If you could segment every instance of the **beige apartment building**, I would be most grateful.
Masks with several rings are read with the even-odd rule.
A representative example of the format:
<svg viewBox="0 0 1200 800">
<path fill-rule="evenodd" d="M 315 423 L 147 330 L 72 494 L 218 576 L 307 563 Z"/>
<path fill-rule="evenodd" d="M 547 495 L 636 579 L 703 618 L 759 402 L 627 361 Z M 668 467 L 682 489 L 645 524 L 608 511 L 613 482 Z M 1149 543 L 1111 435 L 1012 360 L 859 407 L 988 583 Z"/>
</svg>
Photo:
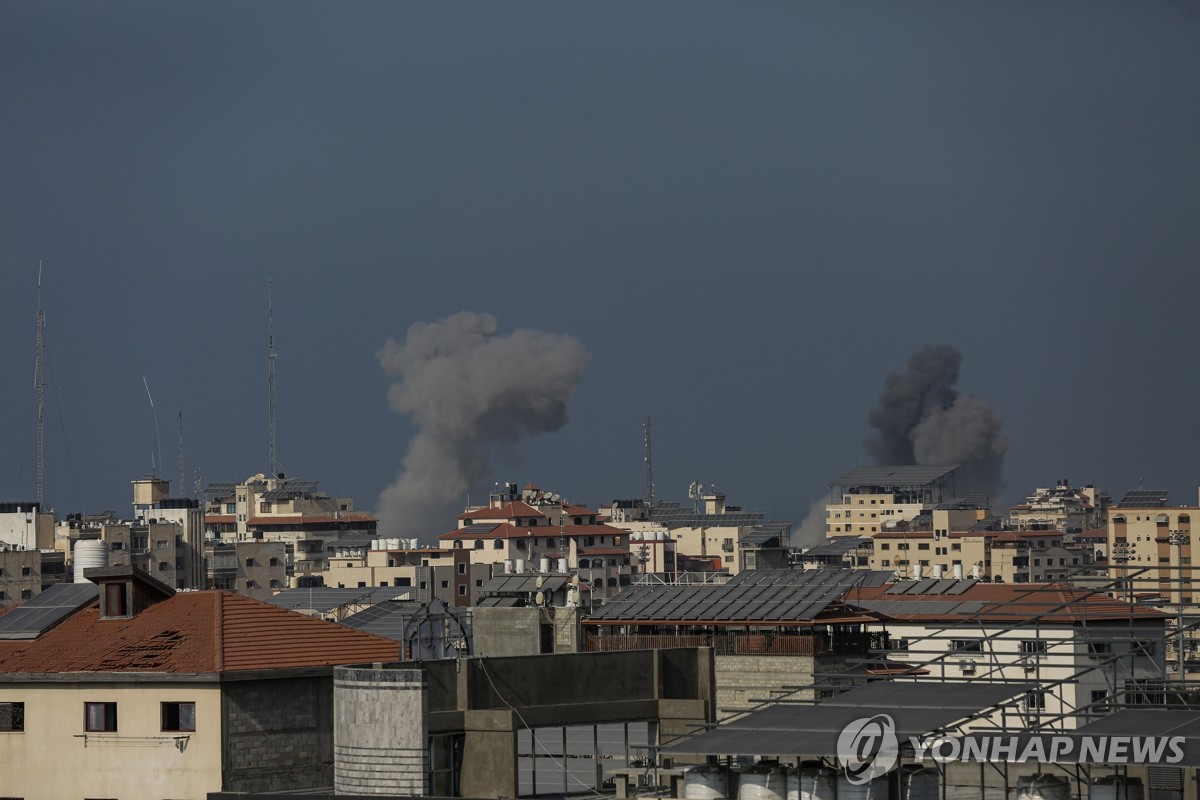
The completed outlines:
<svg viewBox="0 0 1200 800">
<path fill-rule="evenodd" d="M 911 466 L 860 467 L 830 484 L 834 495 L 826 506 L 826 536 L 868 536 L 906 526 L 928 527 L 917 521 L 923 516 L 931 515 L 935 508 L 954 500 L 954 473 L 957 466 L 935 467 Z M 948 520 L 945 529 L 964 529 L 969 526 L 958 519 Z M 971 509 L 976 519 L 980 518 L 977 509 Z"/>
<path fill-rule="evenodd" d="M 7 614 L 0 635 L 0 786 L 6 796 L 35 800 L 70 798 L 164 798 L 200 800 L 217 791 L 263 792 L 332 785 L 333 664 L 396 660 L 400 649 L 396 642 L 220 591 L 174 593 L 169 587 L 129 566 L 87 573 L 98 585 L 66 585 L 60 615 L 48 621 L 42 607 L 23 617 L 20 606 Z"/>
<path fill-rule="evenodd" d="M 1009 513 L 1009 526 L 1019 530 L 1063 530 L 1074 529 L 1083 530 L 1094 529 L 1105 524 L 1108 508 L 1112 501 L 1109 495 L 1090 484 L 1082 487 L 1071 487 L 1068 480 L 1059 480 L 1054 487 L 1039 487 L 1021 503 L 1012 507 Z"/>
<path fill-rule="evenodd" d="M 1138 490 L 1130 492 L 1108 511 L 1108 557 L 1110 578 L 1126 581 L 1131 591 L 1158 595 L 1172 603 L 1196 603 L 1198 598 L 1194 590 L 1192 517 L 1200 514 L 1200 506 L 1167 506 L 1168 492 L 1156 490 Z"/>
<path fill-rule="evenodd" d="M 314 575 L 325 571 L 329 550 L 342 537 L 348 535 L 375 536 L 378 521 L 370 514 L 355 511 L 353 498 L 333 498 L 318 489 L 317 482 L 259 473 L 240 483 L 213 483 L 206 488 L 205 523 L 208 534 L 226 541 L 253 541 L 284 542 L 289 548 L 289 574 L 295 576 Z"/>
<path fill-rule="evenodd" d="M 874 547 L 869 560 L 871 569 L 896 571 L 903 578 L 947 578 L 983 577 L 999 583 L 1035 583 L 1070 580 L 1093 568 L 1092 547 L 1064 541 L 1064 533 L 1057 531 L 988 531 L 970 532 L 912 531 L 878 533 L 873 538 Z"/>
</svg>

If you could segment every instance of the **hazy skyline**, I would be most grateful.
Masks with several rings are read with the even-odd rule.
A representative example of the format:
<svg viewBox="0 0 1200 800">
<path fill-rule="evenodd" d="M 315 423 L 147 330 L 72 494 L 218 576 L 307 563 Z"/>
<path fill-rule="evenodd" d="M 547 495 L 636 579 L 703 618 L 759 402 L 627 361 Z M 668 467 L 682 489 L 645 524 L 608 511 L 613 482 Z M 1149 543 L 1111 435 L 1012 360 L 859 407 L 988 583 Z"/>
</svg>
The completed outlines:
<svg viewBox="0 0 1200 800">
<path fill-rule="evenodd" d="M 0 500 L 32 499 L 35 473 L 34 312 L 38 260 L 43 261 L 48 355 L 46 500 L 60 512 L 129 508 L 129 481 L 150 471 L 155 432 L 142 381 L 155 393 L 165 476 L 176 482 L 176 401 L 184 407 L 187 471 L 200 467 L 205 482 L 238 480 L 267 469 L 266 281 L 274 282 L 279 465 L 373 511 L 400 473 L 419 425 L 389 407 L 390 377 L 376 358 L 388 341 L 463 311 L 494 317 L 503 336 L 523 328 L 573 339 L 590 356 L 557 425 L 493 456 L 488 477 L 466 488 L 476 502 L 496 482 L 535 483 L 592 506 L 644 493 L 642 418 L 653 417 L 657 497 L 684 502 L 689 481 L 717 486 L 734 503 L 800 521 L 833 478 L 871 460 L 869 418 L 887 379 L 927 344 L 947 344 L 962 354 L 957 391 L 983 399 L 1003 421 L 1005 503 L 1064 477 L 1121 494 L 1138 486 L 1170 489 L 1172 503 L 1197 503 L 1196 414 L 1200 225 L 1200 2 L 613 4 L 38 2 L 0 4 L 0 356 L 8 378 L 0 405 Z"/>
</svg>

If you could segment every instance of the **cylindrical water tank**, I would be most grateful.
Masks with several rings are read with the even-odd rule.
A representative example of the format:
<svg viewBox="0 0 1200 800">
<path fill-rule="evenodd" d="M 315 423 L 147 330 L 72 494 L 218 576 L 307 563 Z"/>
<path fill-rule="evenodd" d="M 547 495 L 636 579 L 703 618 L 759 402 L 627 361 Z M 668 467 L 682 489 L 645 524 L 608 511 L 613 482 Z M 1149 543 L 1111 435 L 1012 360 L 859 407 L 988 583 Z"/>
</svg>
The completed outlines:
<svg viewBox="0 0 1200 800">
<path fill-rule="evenodd" d="M 1088 797 L 1092 800 L 1144 800 L 1145 793 L 1142 781 L 1138 778 L 1125 778 L 1115 775 L 1098 779 L 1091 784 Z"/>
<path fill-rule="evenodd" d="M 802 766 L 795 772 L 795 780 L 791 785 L 795 791 L 795 795 L 791 787 L 788 791 L 788 800 L 834 800 L 836 791 L 836 773 L 829 769 L 818 766 Z"/>
<path fill-rule="evenodd" d="M 426 744 L 429 728 L 427 689 L 423 673 L 419 670 L 396 670 L 335 667 L 333 684 L 333 759 L 335 791 L 341 794 L 381 794 L 423 796 L 428 792 L 429 749 Z"/>
<path fill-rule="evenodd" d="M 73 579 L 75 583 L 88 582 L 84 575 L 84 570 L 88 569 L 108 567 L 109 546 L 107 542 L 97 539 L 81 539 L 76 542 L 73 553 Z"/>
<path fill-rule="evenodd" d="M 684 775 L 684 792 L 683 797 L 687 800 L 726 800 L 728 796 L 728 785 L 727 774 L 723 768 L 711 766 L 702 766 L 688 770 Z"/>
<path fill-rule="evenodd" d="M 913 579 L 918 580 L 922 579 L 923 575 L 923 568 L 921 564 L 913 565 Z"/>
<path fill-rule="evenodd" d="M 550 559 L 547 557 L 542 557 L 539 562 L 539 572 L 544 573 L 548 573 L 550 570 Z"/>
<path fill-rule="evenodd" d="M 514 560 L 514 568 L 516 573 L 524 573 L 526 570 L 526 559 L 518 558 Z"/>
<path fill-rule="evenodd" d="M 505 574 L 513 574 L 514 570 L 514 564 L 512 560 L 505 560 L 503 563 L 504 567 L 503 570 Z"/>
<path fill-rule="evenodd" d="M 377 551 L 383 549 L 383 539 L 376 539 L 371 541 L 371 545 L 370 550 Z"/>
<path fill-rule="evenodd" d="M 739 776 L 737 800 L 785 800 L 787 788 L 786 781 L 786 771 L 778 765 L 758 765 L 741 771 Z"/>
<path fill-rule="evenodd" d="M 932 577 L 939 580 L 943 579 L 944 575 L 944 565 L 940 564 L 935 564 L 932 568 Z"/>
<path fill-rule="evenodd" d="M 860 784 L 851 783 L 847 776 L 843 773 L 839 773 L 837 777 L 837 786 L 836 797 L 840 800 L 888 800 L 889 795 L 888 788 L 888 776 L 882 776 Z"/>
<path fill-rule="evenodd" d="M 1072 793 L 1068 782 L 1055 776 L 1040 774 L 1020 777 L 1017 785 L 1016 800 L 1070 800 Z"/>
<path fill-rule="evenodd" d="M 401 542 L 400 538 L 396 537 L 386 538 L 386 549 L 391 550 L 397 550 L 401 548 Z"/>
<path fill-rule="evenodd" d="M 900 774 L 900 800 L 938 800 L 940 797 L 937 771 L 932 769 L 917 767 L 906 767 Z"/>
<path fill-rule="evenodd" d="M 953 564 L 952 575 L 954 579 L 959 580 L 963 579 L 963 566 L 961 563 Z"/>
</svg>

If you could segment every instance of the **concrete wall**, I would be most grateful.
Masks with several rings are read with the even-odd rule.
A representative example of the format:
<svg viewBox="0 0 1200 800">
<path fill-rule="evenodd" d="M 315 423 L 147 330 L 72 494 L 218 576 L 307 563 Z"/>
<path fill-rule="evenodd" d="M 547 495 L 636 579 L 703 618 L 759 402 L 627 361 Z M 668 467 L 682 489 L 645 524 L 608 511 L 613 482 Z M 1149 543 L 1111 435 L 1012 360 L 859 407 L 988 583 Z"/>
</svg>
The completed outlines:
<svg viewBox="0 0 1200 800">
<path fill-rule="evenodd" d="M 814 681 L 814 656 L 717 656 L 715 659 L 717 714 L 719 720 L 750 709 L 790 691 L 785 686 L 811 686 Z M 813 699 L 811 689 L 792 696 L 801 699 Z"/>
<path fill-rule="evenodd" d="M 335 790 L 340 793 L 424 795 L 428 791 L 427 778 L 429 767 L 427 740 L 429 727 L 424 675 L 420 670 L 393 670 L 338 667 L 334 671 L 334 758 Z"/>
<path fill-rule="evenodd" d="M 222 710 L 224 732 L 224 789 L 242 791 L 274 791 L 333 785 L 333 684 L 331 675 L 231 682 L 223 683 Z"/>
<path fill-rule="evenodd" d="M 542 624 L 551 624 L 550 617 L 538 608 L 515 608 L 477 607 L 472 609 L 472 636 L 476 655 L 492 657 L 532 655 L 542 653 Z"/>
</svg>

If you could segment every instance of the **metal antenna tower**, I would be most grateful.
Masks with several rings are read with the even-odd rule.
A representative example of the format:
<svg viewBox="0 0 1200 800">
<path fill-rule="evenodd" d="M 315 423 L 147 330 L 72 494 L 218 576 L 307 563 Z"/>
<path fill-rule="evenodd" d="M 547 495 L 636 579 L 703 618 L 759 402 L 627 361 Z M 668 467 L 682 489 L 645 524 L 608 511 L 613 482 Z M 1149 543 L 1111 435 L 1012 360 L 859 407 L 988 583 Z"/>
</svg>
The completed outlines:
<svg viewBox="0 0 1200 800">
<path fill-rule="evenodd" d="M 184 437 L 184 427 L 183 414 L 181 401 L 177 396 L 178 441 L 178 463 L 179 481 L 178 488 L 179 496 L 184 496 L 185 489 L 184 488 L 186 479 L 185 462 Z"/>
<path fill-rule="evenodd" d="M 276 404 L 275 397 L 276 375 L 275 369 L 276 355 L 273 334 L 273 302 L 271 281 L 268 279 L 268 429 L 269 469 L 273 478 L 277 473 L 276 426 Z"/>
<path fill-rule="evenodd" d="M 36 502 L 40 505 L 44 499 L 44 418 L 45 414 L 44 337 L 45 324 L 41 298 L 42 274 L 42 263 L 39 259 L 37 291 L 35 380 L 35 387 L 37 402 L 37 420 L 36 443 L 37 456 L 36 493 Z"/>
<path fill-rule="evenodd" d="M 652 422 L 650 416 L 644 417 L 644 456 L 646 471 L 646 500 L 651 508 L 654 504 L 654 486 L 652 460 Z"/>
<path fill-rule="evenodd" d="M 155 406 L 146 378 L 143 375 L 143 380 L 152 413 L 155 430 L 155 450 L 152 454 L 152 477 L 158 478 L 162 460 L 161 451 L 161 442 L 159 428 Z"/>
</svg>

